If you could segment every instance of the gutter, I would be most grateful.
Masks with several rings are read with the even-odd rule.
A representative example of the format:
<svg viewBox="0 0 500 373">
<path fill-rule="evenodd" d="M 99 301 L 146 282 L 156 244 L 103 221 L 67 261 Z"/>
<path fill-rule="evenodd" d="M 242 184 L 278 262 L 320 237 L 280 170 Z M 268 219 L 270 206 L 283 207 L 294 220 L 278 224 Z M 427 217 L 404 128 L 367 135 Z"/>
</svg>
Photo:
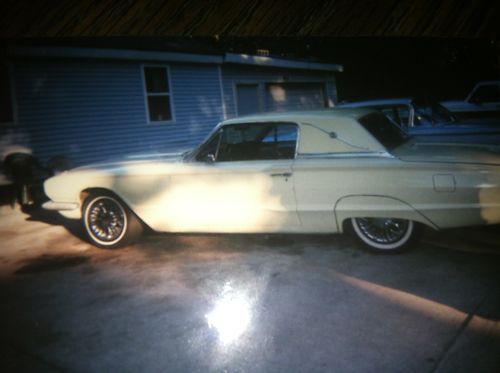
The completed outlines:
<svg viewBox="0 0 500 373">
<path fill-rule="evenodd" d="M 145 51 L 121 49 L 93 48 L 67 47 L 39 46 L 9 46 L 7 49 L 7 55 L 11 57 L 54 58 L 74 58 L 79 59 L 84 58 L 97 59 L 160 62 L 162 63 L 175 62 L 224 65 L 222 64 L 234 64 L 307 70 L 333 72 L 343 72 L 343 66 L 338 64 L 319 63 L 296 60 L 291 60 L 244 54 L 226 53 L 223 55 L 217 55 L 171 52 Z"/>
<path fill-rule="evenodd" d="M 132 50 L 95 48 L 56 47 L 44 46 L 37 46 L 33 47 L 29 46 L 11 46 L 7 48 L 7 55 L 14 57 L 29 57 L 48 58 L 52 57 L 61 58 L 81 58 L 104 59 L 130 60 L 137 61 L 178 62 L 183 62 L 209 64 L 219 64 L 223 63 L 223 57 L 215 55 L 208 55 L 172 52 L 159 52 Z"/>
<path fill-rule="evenodd" d="M 252 65 L 274 67 L 287 68 L 294 69 L 317 70 L 339 72 L 343 71 L 343 65 L 310 62 L 295 60 L 288 60 L 268 57 L 243 54 L 226 53 L 224 59 L 224 63 Z"/>
</svg>

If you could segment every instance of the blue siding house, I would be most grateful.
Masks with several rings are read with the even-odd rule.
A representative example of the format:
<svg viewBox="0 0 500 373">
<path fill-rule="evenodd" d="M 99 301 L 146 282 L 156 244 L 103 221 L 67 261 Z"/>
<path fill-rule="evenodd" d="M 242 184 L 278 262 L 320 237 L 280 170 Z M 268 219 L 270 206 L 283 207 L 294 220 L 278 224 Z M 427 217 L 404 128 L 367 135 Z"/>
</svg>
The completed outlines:
<svg viewBox="0 0 500 373">
<path fill-rule="evenodd" d="M 126 155 L 156 152 L 160 153 L 189 148 L 202 141 L 216 124 L 227 118 L 256 112 L 320 108 L 333 106 L 336 101 L 335 73 L 343 70 L 341 66 L 236 54 L 201 54 L 130 50 L 29 46 L 14 46 L 7 49 L 7 64 L 12 95 L 12 127 L 23 134 L 34 154 L 43 164 L 53 157 L 62 155 L 70 158 L 75 165 L 104 160 Z"/>
</svg>

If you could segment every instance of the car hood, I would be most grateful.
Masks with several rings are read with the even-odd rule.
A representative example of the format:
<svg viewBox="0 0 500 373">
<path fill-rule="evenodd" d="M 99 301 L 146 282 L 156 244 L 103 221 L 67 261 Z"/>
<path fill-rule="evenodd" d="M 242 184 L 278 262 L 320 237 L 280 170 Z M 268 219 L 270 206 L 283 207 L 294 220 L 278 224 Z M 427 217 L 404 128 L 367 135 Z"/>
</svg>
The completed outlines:
<svg viewBox="0 0 500 373">
<path fill-rule="evenodd" d="M 147 154 L 131 155 L 121 159 L 111 160 L 90 164 L 78 167 L 71 170 L 73 172 L 94 170 L 103 171 L 107 171 L 118 170 L 140 165 L 151 163 L 170 163 L 181 162 L 185 153 L 186 152 L 177 152 L 173 153 L 155 153 Z"/>
<path fill-rule="evenodd" d="M 451 163 L 477 164 L 500 165 L 500 145 L 474 144 L 447 143 L 445 142 L 420 142 L 414 139 L 395 149 L 392 153 L 401 160 L 411 162 L 428 162 Z"/>
</svg>

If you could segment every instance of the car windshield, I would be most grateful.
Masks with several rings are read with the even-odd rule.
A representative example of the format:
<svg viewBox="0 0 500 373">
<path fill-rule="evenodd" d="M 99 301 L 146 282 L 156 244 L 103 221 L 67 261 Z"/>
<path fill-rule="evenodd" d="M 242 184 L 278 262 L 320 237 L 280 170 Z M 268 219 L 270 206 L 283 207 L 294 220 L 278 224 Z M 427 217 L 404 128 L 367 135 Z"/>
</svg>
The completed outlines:
<svg viewBox="0 0 500 373">
<path fill-rule="evenodd" d="M 371 113 L 359 119 L 359 121 L 363 127 L 379 141 L 386 149 L 390 151 L 406 142 L 409 138 L 398 126 L 393 123 L 384 115 L 380 113 Z"/>
</svg>

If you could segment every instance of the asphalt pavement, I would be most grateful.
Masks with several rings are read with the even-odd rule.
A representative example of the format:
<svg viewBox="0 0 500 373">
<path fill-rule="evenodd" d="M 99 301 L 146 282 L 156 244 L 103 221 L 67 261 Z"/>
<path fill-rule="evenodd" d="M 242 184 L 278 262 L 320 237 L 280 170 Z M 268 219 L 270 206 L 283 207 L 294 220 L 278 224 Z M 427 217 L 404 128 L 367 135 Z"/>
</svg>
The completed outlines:
<svg viewBox="0 0 500 373">
<path fill-rule="evenodd" d="M 67 221 L 55 213 L 38 211 L 29 214 L 3 205 L 0 209 L 0 357 L 3 371 L 22 371 L 219 372 L 492 372 L 500 370 L 500 233 L 496 227 L 427 233 L 415 249 L 402 255 L 374 255 L 362 250 L 352 237 L 340 235 L 186 235 L 148 234 L 138 244 L 118 250 L 100 250 L 85 242 L 79 224 Z"/>
</svg>

